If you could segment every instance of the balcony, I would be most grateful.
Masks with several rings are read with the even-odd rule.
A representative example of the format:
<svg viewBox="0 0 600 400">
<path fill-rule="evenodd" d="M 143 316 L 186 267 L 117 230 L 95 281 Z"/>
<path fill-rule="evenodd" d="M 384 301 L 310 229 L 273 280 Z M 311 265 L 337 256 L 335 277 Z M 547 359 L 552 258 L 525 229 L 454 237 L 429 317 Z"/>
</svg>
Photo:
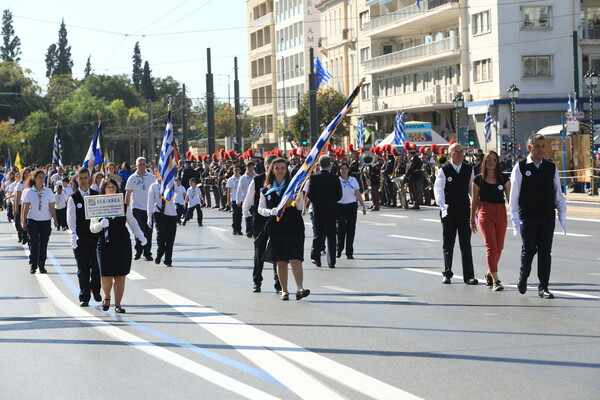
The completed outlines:
<svg viewBox="0 0 600 400">
<path fill-rule="evenodd" d="M 421 2 L 421 8 L 417 8 L 416 4 L 405 7 L 395 12 L 375 18 L 365 23 L 363 28 L 368 36 L 377 36 L 386 32 L 391 28 L 395 28 L 399 25 L 407 23 L 411 21 L 419 20 L 418 24 L 421 28 L 423 24 L 422 18 L 431 18 L 431 21 L 428 20 L 427 26 L 434 26 L 440 23 L 447 23 L 447 21 L 454 19 L 458 19 L 458 11 L 459 5 L 458 0 L 427 0 Z M 448 9 L 457 11 L 452 14 L 447 13 Z M 399 31 L 393 33 L 397 35 L 407 33 Z M 437 10 L 436 9 L 446 5 L 450 5 Z"/>
<path fill-rule="evenodd" d="M 437 108 L 451 108 L 453 99 L 456 94 L 461 91 L 461 87 L 456 85 L 445 86 L 439 85 L 434 85 L 430 88 L 425 90 L 390 96 L 374 96 L 372 99 L 372 111 L 398 110 L 427 111 Z"/>
<path fill-rule="evenodd" d="M 579 26 L 579 31 L 580 39 L 583 40 L 600 40 L 600 25 L 586 24 L 584 24 Z"/>
<path fill-rule="evenodd" d="M 375 57 L 368 60 L 363 63 L 366 73 L 376 73 L 407 66 L 424 63 L 429 63 L 436 60 L 448 57 L 460 55 L 460 41 L 459 37 L 453 37 L 406 49 L 381 56 Z"/>
<path fill-rule="evenodd" d="M 261 27 L 270 23 L 273 18 L 273 14 L 274 13 L 270 12 L 251 22 L 250 27 L 254 28 L 255 27 Z"/>
</svg>

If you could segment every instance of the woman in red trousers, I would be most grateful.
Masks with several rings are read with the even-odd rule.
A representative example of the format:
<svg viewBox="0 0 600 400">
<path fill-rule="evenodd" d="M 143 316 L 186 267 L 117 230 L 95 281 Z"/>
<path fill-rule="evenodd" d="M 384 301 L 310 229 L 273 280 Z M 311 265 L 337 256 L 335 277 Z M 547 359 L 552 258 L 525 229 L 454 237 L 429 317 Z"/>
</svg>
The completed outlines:
<svg viewBox="0 0 600 400">
<path fill-rule="evenodd" d="M 485 276 L 487 287 L 497 291 L 504 289 L 498 277 L 498 263 L 504 246 L 504 242 L 507 226 L 507 214 L 505 200 L 510 197 L 510 181 L 500 170 L 498 155 L 495 151 L 489 151 L 485 155 L 481 165 L 481 174 L 476 176 L 472 184 L 472 198 L 470 222 L 473 233 L 477 232 L 479 225 L 486 247 L 486 256 L 488 271 Z"/>
</svg>

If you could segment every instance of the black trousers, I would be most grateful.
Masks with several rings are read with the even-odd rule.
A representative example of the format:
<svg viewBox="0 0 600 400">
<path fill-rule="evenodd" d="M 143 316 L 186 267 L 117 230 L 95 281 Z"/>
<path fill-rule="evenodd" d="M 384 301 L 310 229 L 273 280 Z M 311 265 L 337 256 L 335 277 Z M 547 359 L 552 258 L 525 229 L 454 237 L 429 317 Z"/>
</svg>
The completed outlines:
<svg viewBox="0 0 600 400">
<path fill-rule="evenodd" d="M 80 288 L 79 299 L 80 301 L 89 302 L 91 296 L 91 292 L 96 293 L 100 293 L 101 284 L 99 268 L 97 256 L 97 235 L 86 237 L 80 236 L 77 243 L 78 247 L 73 250 L 76 260 L 78 269 L 77 274 Z"/>
<path fill-rule="evenodd" d="M 250 210 L 249 211 L 250 215 L 249 217 L 245 217 L 245 228 L 246 234 L 251 233 L 249 234 L 253 234 L 253 217 L 256 212 L 255 206 L 251 206 Z"/>
<path fill-rule="evenodd" d="M 151 251 L 152 243 L 152 228 L 148 226 L 147 217 L 147 211 L 134 208 L 133 207 L 132 212 L 134 217 L 138 223 L 143 232 L 145 237 L 147 240 L 147 244 L 144 246 L 142 246 L 140 241 L 136 238 L 135 243 L 135 249 L 137 254 L 142 254 L 146 257 L 150 257 L 152 255 Z"/>
<path fill-rule="evenodd" d="M 253 278 L 254 285 L 260 288 L 263 280 L 262 274 L 264 265 L 264 258 L 268 242 L 268 235 L 266 231 L 265 226 L 267 219 L 257 213 L 255 213 L 253 218 L 252 227 L 254 238 L 254 255 Z M 274 288 L 279 291 L 281 288 L 278 277 L 275 263 L 273 263 L 274 279 Z"/>
<path fill-rule="evenodd" d="M 202 227 L 203 218 L 203 214 L 200 205 L 189 207 L 188 205 L 184 221 L 185 222 L 186 222 L 193 218 L 194 210 L 196 210 L 197 216 L 198 225 Z"/>
<path fill-rule="evenodd" d="M 551 253 L 555 224 L 555 219 L 553 215 L 552 217 L 534 218 L 522 221 L 520 228 L 520 232 L 522 240 L 521 260 L 520 275 L 527 279 L 530 275 L 533 258 L 537 252 L 539 288 L 540 290 L 548 288 L 549 280 L 551 269 Z"/>
<path fill-rule="evenodd" d="M 335 217 L 321 218 L 314 217 L 313 220 L 315 235 L 313 239 L 311 250 L 311 259 L 320 262 L 321 258 L 321 249 L 325 249 L 325 243 L 327 243 L 327 262 L 329 266 L 335 266 L 336 260 L 336 256 L 335 252 L 336 246 L 336 221 Z"/>
<path fill-rule="evenodd" d="M 242 207 L 235 202 L 232 202 L 232 209 L 233 213 L 232 218 L 233 221 L 232 224 L 233 231 L 237 232 L 241 232 L 242 230 Z"/>
<path fill-rule="evenodd" d="M 21 206 L 17 206 L 15 211 L 14 214 L 14 221 L 16 232 L 17 230 L 18 241 L 21 242 L 27 238 L 26 234 L 23 230 L 21 226 Z"/>
<path fill-rule="evenodd" d="M 178 222 L 180 222 L 185 213 L 185 208 L 183 204 L 180 204 L 176 203 L 176 208 L 178 220 Z"/>
<path fill-rule="evenodd" d="M 47 249 L 49 240 L 51 233 L 51 220 L 42 221 L 38 221 L 31 219 L 27 219 L 27 230 L 30 240 L 30 260 L 33 266 L 36 266 L 41 268 L 45 267 L 45 263 L 47 258 Z"/>
<path fill-rule="evenodd" d="M 65 207 L 61 209 L 56 209 L 56 213 L 57 219 L 59 225 L 59 229 L 62 228 L 66 228 L 68 227 L 67 223 L 66 214 L 67 208 Z"/>
<path fill-rule="evenodd" d="M 443 275 L 449 278 L 453 277 L 452 267 L 454 246 L 457 232 L 458 232 L 460 250 L 461 250 L 463 273 L 463 278 L 465 282 L 469 279 L 474 278 L 474 269 L 472 256 L 470 220 L 470 207 L 459 208 L 449 207 L 447 216 L 441 219 L 443 230 L 443 242 L 444 270 Z"/>
<path fill-rule="evenodd" d="M 172 264 L 172 259 L 173 247 L 176 235 L 178 216 L 170 216 L 155 212 L 153 215 L 154 222 L 156 226 L 157 254 L 157 260 L 160 260 L 164 256 L 164 264 Z"/>
<path fill-rule="evenodd" d="M 354 203 L 342 204 L 338 204 L 337 233 L 337 252 L 340 253 L 346 248 L 346 256 L 353 256 L 354 249 L 353 246 L 355 236 L 357 216 L 358 202 L 352 202 Z"/>
</svg>

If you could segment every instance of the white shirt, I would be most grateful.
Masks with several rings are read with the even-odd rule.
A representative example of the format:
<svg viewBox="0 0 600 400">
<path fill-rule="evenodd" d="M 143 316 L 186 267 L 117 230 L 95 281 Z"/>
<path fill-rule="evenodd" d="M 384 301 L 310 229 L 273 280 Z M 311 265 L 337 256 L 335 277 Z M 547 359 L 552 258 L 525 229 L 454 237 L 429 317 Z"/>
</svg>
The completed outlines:
<svg viewBox="0 0 600 400">
<path fill-rule="evenodd" d="M 43 187 L 39 192 L 34 188 L 27 189 L 22 196 L 23 203 L 29 203 L 30 205 L 28 214 L 26 218 L 38 221 L 46 221 L 51 219 L 51 215 L 49 205 L 55 203 L 54 195 L 50 189 Z"/>
<path fill-rule="evenodd" d="M 186 191 L 184 187 L 181 185 L 175 185 L 174 187 L 176 192 L 175 199 L 175 204 L 183 205 L 184 203 Z"/>
<path fill-rule="evenodd" d="M 23 198 L 22 193 L 24 189 L 24 183 L 22 182 L 17 182 L 15 186 L 13 191 L 15 196 L 18 196 L 18 192 L 21 192 L 21 196 L 19 204 L 20 205 L 22 204 Z"/>
<path fill-rule="evenodd" d="M 94 183 L 94 184 L 91 185 L 90 188 L 91 189 L 96 191 L 99 192 L 99 187 L 98 185 Z"/>
<path fill-rule="evenodd" d="M 511 218 L 515 227 L 518 227 L 520 223 L 519 210 L 519 200 L 522 181 L 522 174 L 519 167 L 518 161 L 514 166 L 511 175 L 511 187 L 509 203 L 511 215 Z M 563 232 L 566 233 L 566 201 L 563 194 L 558 173 L 558 168 L 555 168 L 555 175 L 553 181 L 555 197 L 555 206 L 557 210 L 559 221 L 563 228 Z M 533 162 L 529 154 L 526 160 L 526 164 L 534 163 Z M 514 234 L 519 233 L 516 228 Z M 539 168 L 540 164 L 535 164 Z"/>
<path fill-rule="evenodd" d="M 435 181 L 434 188 L 434 193 L 436 201 L 440 208 L 442 212 L 442 218 L 446 217 L 448 210 L 448 206 L 445 202 L 445 191 L 446 179 L 445 174 L 442 168 L 439 168 L 439 171 Z M 472 167 L 471 175 L 469 179 L 468 189 L 469 197 L 471 196 L 472 183 L 474 179 L 474 170 Z M 450 161 L 450 163 L 457 173 L 460 173 L 461 165 L 457 166 Z"/>
<path fill-rule="evenodd" d="M 67 224 L 72 234 L 76 234 L 76 226 L 77 222 L 76 211 L 76 207 L 73 198 L 69 195 L 67 202 Z M 86 192 L 79 188 L 78 190 L 83 197 L 90 195 L 89 188 Z"/>
<path fill-rule="evenodd" d="M 230 197 L 231 201 L 236 201 L 236 195 L 237 189 L 241 176 L 237 177 L 234 175 L 227 180 L 226 187 L 231 189 L 230 193 Z"/>
<path fill-rule="evenodd" d="M 256 192 L 255 187 L 255 183 L 254 179 L 252 179 L 249 185 L 243 202 L 242 211 L 244 217 L 250 217 L 250 209 L 254 204 L 254 197 Z"/>
<path fill-rule="evenodd" d="M 163 201 L 161 195 L 161 191 L 159 182 L 155 180 L 148 189 L 147 206 L 146 210 L 149 218 L 155 212 L 160 212 L 162 205 Z M 178 216 L 174 200 L 168 201 L 170 202 L 165 201 L 164 214 L 168 216 Z"/>
<path fill-rule="evenodd" d="M 186 195 L 188 199 L 188 207 L 195 207 L 196 205 L 200 205 L 200 196 L 202 193 L 202 191 L 199 186 L 196 186 L 196 188 L 194 188 L 190 186 L 187 191 Z"/>
<path fill-rule="evenodd" d="M 137 239 L 140 240 L 145 237 L 143 232 L 140 227 L 132 212 L 130 207 L 127 207 L 125 213 L 126 221 L 129 226 Z M 103 227 L 101 223 L 101 219 L 94 218 L 90 220 L 90 231 L 93 233 L 98 233 L 102 231 Z M 109 226 L 113 218 L 108 218 L 109 222 Z"/>
<path fill-rule="evenodd" d="M 255 172 L 251 177 L 245 174 L 240 177 L 236 193 L 234 199 L 232 195 L 232 198 L 239 205 L 244 203 L 246 196 L 248 192 L 248 189 L 254 178 L 257 174 Z"/>
<path fill-rule="evenodd" d="M 60 210 L 66 207 L 67 205 L 67 198 L 64 193 L 63 191 L 62 193 L 58 194 L 59 193 L 54 194 L 55 202 L 55 208 L 56 210 Z"/>
<path fill-rule="evenodd" d="M 150 173 L 147 170 L 145 174 L 140 176 L 137 172 L 131 175 L 127 181 L 126 185 L 125 190 L 132 190 L 131 199 L 131 207 L 136 209 L 145 210 L 147 209 L 148 196 L 149 192 L 149 188 L 156 180 L 154 176 Z"/>
<path fill-rule="evenodd" d="M 63 192 L 65 195 L 67 199 L 71 196 L 74 192 L 70 184 L 66 186 L 67 187 L 63 186 Z"/>
<path fill-rule="evenodd" d="M 274 214 L 277 207 L 271 208 L 267 208 L 266 197 L 261 191 L 258 209 L 258 213 L 264 217 L 268 217 Z M 304 200 L 302 196 L 301 196 L 295 205 L 298 210 L 302 211 L 304 207 Z"/>
<path fill-rule="evenodd" d="M 359 190 L 360 188 L 358 181 L 354 177 L 350 176 L 347 181 L 344 181 L 340 175 L 340 183 L 342 187 L 342 198 L 337 202 L 340 204 L 348 204 L 357 202 L 356 194 L 356 190 Z"/>
</svg>

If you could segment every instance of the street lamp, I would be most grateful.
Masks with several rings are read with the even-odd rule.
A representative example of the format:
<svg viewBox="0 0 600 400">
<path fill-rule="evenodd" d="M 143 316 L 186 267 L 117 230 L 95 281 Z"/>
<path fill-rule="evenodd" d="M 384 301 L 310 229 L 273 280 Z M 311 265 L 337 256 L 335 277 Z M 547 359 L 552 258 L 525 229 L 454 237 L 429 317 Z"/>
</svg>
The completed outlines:
<svg viewBox="0 0 600 400">
<path fill-rule="evenodd" d="M 511 108 L 510 110 L 511 114 L 511 130 L 510 153 L 513 159 L 513 162 L 516 163 L 517 161 L 517 140 L 516 136 L 515 115 L 515 105 L 519 94 L 519 90 L 513 83 L 507 91 L 510 100 Z"/>
<path fill-rule="evenodd" d="M 584 82 L 587 86 L 590 97 L 590 108 L 589 112 L 590 120 L 590 135 L 591 157 L 591 162 L 590 167 L 592 172 L 591 175 L 591 193 L 592 197 L 595 193 L 594 180 L 594 166 L 595 162 L 594 153 L 594 144 L 595 146 L 594 137 L 595 132 L 594 123 L 594 93 L 595 89 L 598 85 L 600 77 L 594 70 L 589 70 L 584 77 Z"/>
<path fill-rule="evenodd" d="M 459 123 L 460 111 L 464 106 L 464 100 L 462 92 L 458 92 L 454 98 L 453 101 L 453 105 L 455 109 L 455 126 L 457 142 L 460 142 L 459 129 Z"/>
</svg>

